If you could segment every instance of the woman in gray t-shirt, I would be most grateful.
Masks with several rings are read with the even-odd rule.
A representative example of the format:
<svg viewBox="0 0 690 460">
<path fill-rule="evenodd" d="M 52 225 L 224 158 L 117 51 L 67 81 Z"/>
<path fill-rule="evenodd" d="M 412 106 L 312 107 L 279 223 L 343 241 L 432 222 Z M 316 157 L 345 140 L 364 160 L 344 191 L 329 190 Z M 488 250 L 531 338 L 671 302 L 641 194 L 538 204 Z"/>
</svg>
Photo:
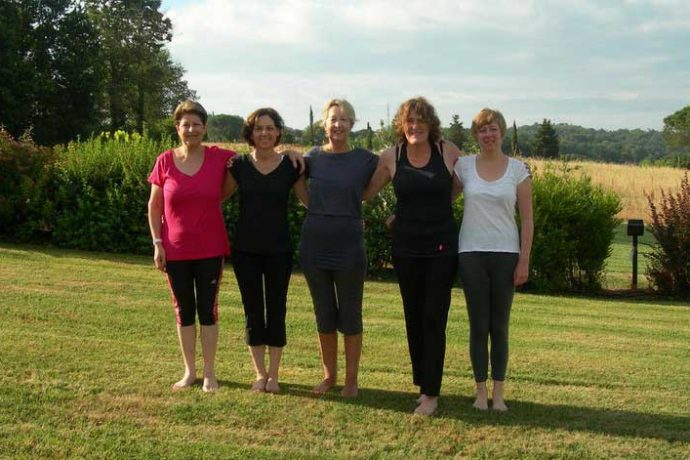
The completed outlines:
<svg viewBox="0 0 690 460">
<path fill-rule="evenodd" d="M 348 142 L 349 134 L 355 120 L 354 109 L 350 103 L 341 99 L 331 99 L 324 105 L 323 124 L 329 143 L 312 149 L 305 155 L 310 199 L 309 208 L 303 225 L 300 244 L 300 263 L 308 283 L 314 306 L 324 373 L 324 380 L 312 390 L 317 394 L 324 394 L 337 383 L 337 330 L 344 335 L 346 366 L 345 383 L 341 392 L 343 397 L 356 397 L 358 391 L 357 378 L 362 345 L 362 301 L 366 262 L 361 211 L 362 193 L 369 182 L 377 165 L 378 157 L 369 151 L 359 148 L 351 149 Z"/>
</svg>

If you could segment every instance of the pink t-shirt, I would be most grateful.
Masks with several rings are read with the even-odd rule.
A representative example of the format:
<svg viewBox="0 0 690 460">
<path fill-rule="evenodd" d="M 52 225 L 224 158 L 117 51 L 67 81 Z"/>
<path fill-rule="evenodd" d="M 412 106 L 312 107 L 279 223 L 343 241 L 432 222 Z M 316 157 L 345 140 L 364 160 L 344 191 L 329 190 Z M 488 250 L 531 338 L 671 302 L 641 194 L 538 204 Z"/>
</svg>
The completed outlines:
<svg viewBox="0 0 690 460">
<path fill-rule="evenodd" d="M 161 236 L 167 260 L 190 260 L 229 255 L 230 251 L 228 236 L 225 228 L 221 205 L 221 191 L 226 175 L 226 163 L 236 152 L 214 147 L 205 147 L 203 163 L 198 172 L 191 176 L 179 171 L 174 162 L 174 154 L 171 149 L 160 154 L 148 179 L 149 183 L 162 187 L 164 207 Z"/>
</svg>

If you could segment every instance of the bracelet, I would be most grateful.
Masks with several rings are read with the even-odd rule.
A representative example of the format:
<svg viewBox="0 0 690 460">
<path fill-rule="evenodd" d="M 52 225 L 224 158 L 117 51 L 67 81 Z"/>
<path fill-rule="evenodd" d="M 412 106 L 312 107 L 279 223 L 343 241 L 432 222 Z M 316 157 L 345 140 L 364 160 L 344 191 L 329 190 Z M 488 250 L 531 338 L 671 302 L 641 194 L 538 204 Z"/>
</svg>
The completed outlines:
<svg viewBox="0 0 690 460">
<path fill-rule="evenodd" d="M 152 240 L 154 246 L 158 244 L 162 243 L 162 239 L 160 238 L 154 238 L 153 241 Z"/>
</svg>

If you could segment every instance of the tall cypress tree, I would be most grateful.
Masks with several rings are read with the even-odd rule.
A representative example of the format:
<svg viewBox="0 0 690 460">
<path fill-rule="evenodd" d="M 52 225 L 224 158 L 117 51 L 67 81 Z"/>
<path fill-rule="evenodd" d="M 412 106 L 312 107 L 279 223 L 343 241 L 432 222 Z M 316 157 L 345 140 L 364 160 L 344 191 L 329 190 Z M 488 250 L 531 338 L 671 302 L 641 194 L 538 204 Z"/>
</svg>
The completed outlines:
<svg viewBox="0 0 690 460">
<path fill-rule="evenodd" d="M 312 106 L 310 104 L 309 111 L 309 125 L 307 141 L 308 141 L 307 145 L 314 145 L 314 128 L 313 126 L 314 122 L 314 118 Z"/>
<path fill-rule="evenodd" d="M 559 148 L 560 148 L 558 136 L 550 120 L 544 119 L 539 128 L 536 134 L 534 141 L 533 155 L 543 158 L 558 158 L 559 154 Z"/>
<path fill-rule="evenodd" d="M 512 156 L 516 156 L 520 155 L 519 143 L 518 138 L 518 134 L 515 120 L 514 119 L 513 126 L 512 139 L 511 144 L 511 148 Z"/>
</svg>

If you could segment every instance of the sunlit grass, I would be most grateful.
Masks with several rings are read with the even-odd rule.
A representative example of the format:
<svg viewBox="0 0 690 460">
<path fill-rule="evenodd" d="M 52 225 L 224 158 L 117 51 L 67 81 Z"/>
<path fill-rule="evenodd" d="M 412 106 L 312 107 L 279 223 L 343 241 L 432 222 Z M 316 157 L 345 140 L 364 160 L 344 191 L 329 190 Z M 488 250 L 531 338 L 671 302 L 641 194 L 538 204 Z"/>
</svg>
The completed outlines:
<svg viewBox="0 0 690 460">
<path fill-rule="evenodd" d="M 688 458 L 690 454 L 690 308 L 679 303 L 517 295 L 511 321 L 511 355 L 507 391 L 510 413 L 476 412 L 471 407 L 473 386 L 467 348 L 467 321 L 462 292 L 455 288 L 449 322 L 446 369 L 438 416 L 429 419 L 412 416 L 415 394 L 411 381 L 400 299 L 395 282 L 369 281 L 365 288 L 365 336 L 361 370 L 361 396 L 348 402 L 333 394 L 320 399 L 311 398 L 309 390 L 321 377 L 311 304 L 303 277 L 295 273 L 289 294 L 288 341 L 282 370 L 283 395 L 255 395 L 247 390 L 253 374 L 243 340 L 242 313 L 237 287 L 228 267 L 220 297 L 221 334 L 217 370 L 222 389 L 215 395 L 204 395 L 199 387 L 175 394 L 168 389 L 182 371 L 169 292 L 163 279 L 147 258 L 97 254 L 1 244 L 0 249 L 0 303 L 3 307 L 0 348 L 0 458 L 350 458 L 354 457 L 417 458 Z"/>
</svg>

